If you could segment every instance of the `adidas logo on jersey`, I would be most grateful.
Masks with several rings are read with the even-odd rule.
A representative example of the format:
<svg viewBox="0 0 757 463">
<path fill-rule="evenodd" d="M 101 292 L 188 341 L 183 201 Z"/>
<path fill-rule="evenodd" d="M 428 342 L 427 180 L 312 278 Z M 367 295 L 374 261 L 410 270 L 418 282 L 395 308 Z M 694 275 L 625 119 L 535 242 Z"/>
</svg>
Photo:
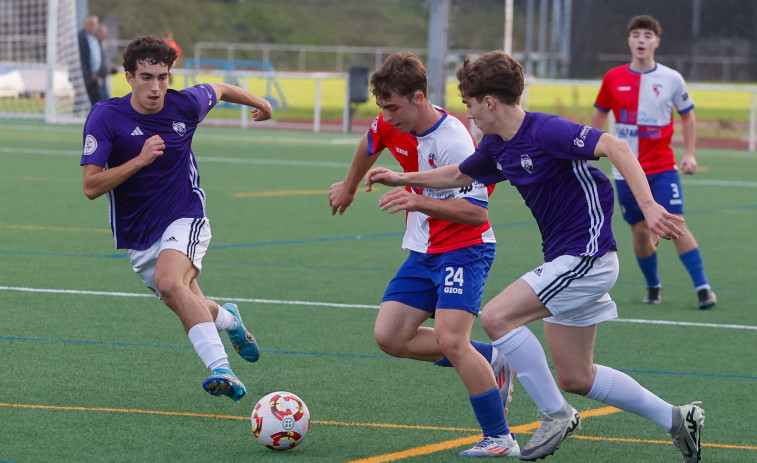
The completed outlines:
<svg viewBox="0 0 757 463">
<path fill-rule="evenodd" d="M 138 125 L 131 133 L 132 136 L 139 136 L 144 135 L 144 134 Z"/>
</svg>

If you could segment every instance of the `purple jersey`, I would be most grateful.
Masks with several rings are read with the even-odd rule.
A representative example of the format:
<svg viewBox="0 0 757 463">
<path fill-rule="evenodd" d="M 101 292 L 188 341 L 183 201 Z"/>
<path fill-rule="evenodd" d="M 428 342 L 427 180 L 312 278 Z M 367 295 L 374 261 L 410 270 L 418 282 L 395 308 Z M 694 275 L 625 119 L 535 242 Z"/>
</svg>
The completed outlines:
<svg viewBox="0 0 757 463">
<path fill-rule="evenodd" d="M 611 183 L 601 171 L 588 163 L 588 159 L 595 159 L 594 151 L 602 131 L 574 123 L 560 117 L 541 113 L 527 113 L 516 135 L 509 142 L 496 135 L 485 135 L 475 153 L 459 165 L 461 172 L 487 185 L 507 179 L 518 189 L 536 220 L 542 235 L 543 250 L 547 263 L 560 255 L 589 256 L 600 256 L 611 250 L 616 250 L 616 244 L 610 227 L 614 205 L 614 194 Z"/>
<path fill-rule="evenodd" d="M 205 216 L 205 194 L 199 184 L 199 175 L 191 143 L 196 128 L 216 102 L 216 96 L 211 86 L 206 84 L 179 91 L 167 90 L 164 108 L 156 114 L 139 114 L 130 104 L 131 94 L 98 102 L 89 113 L 84 128 L 84 149 L 80 165 L 92 164 L 108 168 L 117 167 L 138 156 L 146 140 L 157 133 L 164 141 L 166 147 L 163 154 L 108 193 L 110 220 L 116 247 L 137 250 L 145 250 L 159 239 L 169 224 L 180 218 L 200 218 Z"/>
</svg>

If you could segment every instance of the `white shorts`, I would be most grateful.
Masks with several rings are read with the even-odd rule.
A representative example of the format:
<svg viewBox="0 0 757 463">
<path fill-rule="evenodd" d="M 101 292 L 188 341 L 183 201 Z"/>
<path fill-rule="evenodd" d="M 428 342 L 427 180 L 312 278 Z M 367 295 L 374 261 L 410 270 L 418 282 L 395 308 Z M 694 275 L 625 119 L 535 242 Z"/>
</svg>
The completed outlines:
<svg viewBox="0 0 757 463">
<path fill-rule="evenodd" d="M 522 279 L 528 283 L 553 316 L 543 319 L 548 322 L 567 326 L 584 327 L 594 325 L 610 319 L 617 318 L 617 307 L 608 292 L 616 282 L 620 270 L 616 252 L 609 252 L 601 257 L 575 256 L 561 256 L 523 275 Z"/>
<path fill-rule="evenodd" d="M 127 253 L 134 270 L 142 279 L 145 284 L 160 298 L 154 281 L 155 267 L 159 255 L 163 250 L 170 249 L 176 250 L 186 255 L 197 270 L 198 277 L 202 267 L 202 260 L 208 248 L 212 236 L 208 218 L 181 218 L 171 223 L 164 232 L 161 238 L 147 249 L 142 251 L 128 249 Z"/>
</svg>

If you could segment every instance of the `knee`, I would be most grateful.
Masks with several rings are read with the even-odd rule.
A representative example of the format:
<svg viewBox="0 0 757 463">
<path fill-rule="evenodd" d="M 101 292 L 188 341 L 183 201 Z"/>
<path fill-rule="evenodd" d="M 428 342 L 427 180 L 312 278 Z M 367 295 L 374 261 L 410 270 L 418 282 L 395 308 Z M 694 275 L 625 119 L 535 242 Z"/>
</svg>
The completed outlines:
<svg viewBox="0 0 757 463">
<path fill-rule="evenodd" d="M 375 329 L 374 332 L 374 338 L 379 348 L 385 353 L 394 357 L 404 357 L 405 355 L 404 343 L 396 338 L 393 334 L 383 330 Z"/>
<path fill-rule="evenodd" d="M 435 329 L 435 335 L 436 341 L 440 349 L 444 355 L 446 357 L 454 364 L 464 353 L 470 346 L 470 341 L 464 337 L 458 336 L 454 333 L 446 332 L 443 330 Z"/>
<path fill-rule="evenodd" d="M 161 278 L 156 275 L 155 282 L 156 289 L 164 301 L 168 302 L 172 301 L 176 299 L 183 286 L 179 282 L 174 279 Z"/>
<path fill-rule="evenodd" d="M 558 375 L 557 382 L 560 389 L 566 392 L 583 396 L 587 395 L 591 390 L 593 384 L 593 380 L 590 376 L 573 373 L 570 374 Z"/>
<path fill-rule="evenodd" d="M 518 326 L 508 326 L 506 318 L 488 305 L 480 312 L 481 325 L 484 330 L 491 339 L 495 340 L 517 327 Z"/>
</svg>

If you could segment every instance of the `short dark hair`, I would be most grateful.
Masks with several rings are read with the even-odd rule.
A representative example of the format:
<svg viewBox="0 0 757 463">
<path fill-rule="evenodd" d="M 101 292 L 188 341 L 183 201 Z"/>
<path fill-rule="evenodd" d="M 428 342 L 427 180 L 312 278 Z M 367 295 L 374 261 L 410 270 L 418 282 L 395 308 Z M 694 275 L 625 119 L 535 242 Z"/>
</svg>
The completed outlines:
<svg viewBox="0 0 757 463">
<path fill-rule="evenodd" d="M 659 22 L 653 17 L 649 15 L 638 15 L 631 19 L 627 27 L 629 33 L 635 30 L 640 29 L 645 29 L 653 31 L 658 37 L 662 35 L 662 28 Z"/>
<path fill-rule="evenodd" d="M 134 39 L 127 45 L 123 52 L 124 66 L 125 71 L 135 74 L 138 64 L 143 62 L 151 64 L 165 64 L 170 69 L 172 65 L 177 58 L 176 50 L 159 38 L 155 36 L 143 36 Z"/>
<path fill-rule="evenodd" d="M 426 96 L 427 90 L 427 78 L 425 66 L 413 52 L 395 52 L 387 58 L 378 70 L 373 73 L 370 79 L 371 92 L 376 97 L 382 99 L 390 99 L 393 92 L 411 99 L 418 89 Z"/>
<path fill-rule="evenodd" d="M 463 98 L 474 98 L 480 102 L 486 95 L 490 95 L 507 104 L 515 104 L 519 102 L 524 89 L 524 69 L 518 61 L 502 51 L 498 50 L 483 55 L 472 62 L 468 56 L 457 70 L 458 88 Z"/>
</svg>

